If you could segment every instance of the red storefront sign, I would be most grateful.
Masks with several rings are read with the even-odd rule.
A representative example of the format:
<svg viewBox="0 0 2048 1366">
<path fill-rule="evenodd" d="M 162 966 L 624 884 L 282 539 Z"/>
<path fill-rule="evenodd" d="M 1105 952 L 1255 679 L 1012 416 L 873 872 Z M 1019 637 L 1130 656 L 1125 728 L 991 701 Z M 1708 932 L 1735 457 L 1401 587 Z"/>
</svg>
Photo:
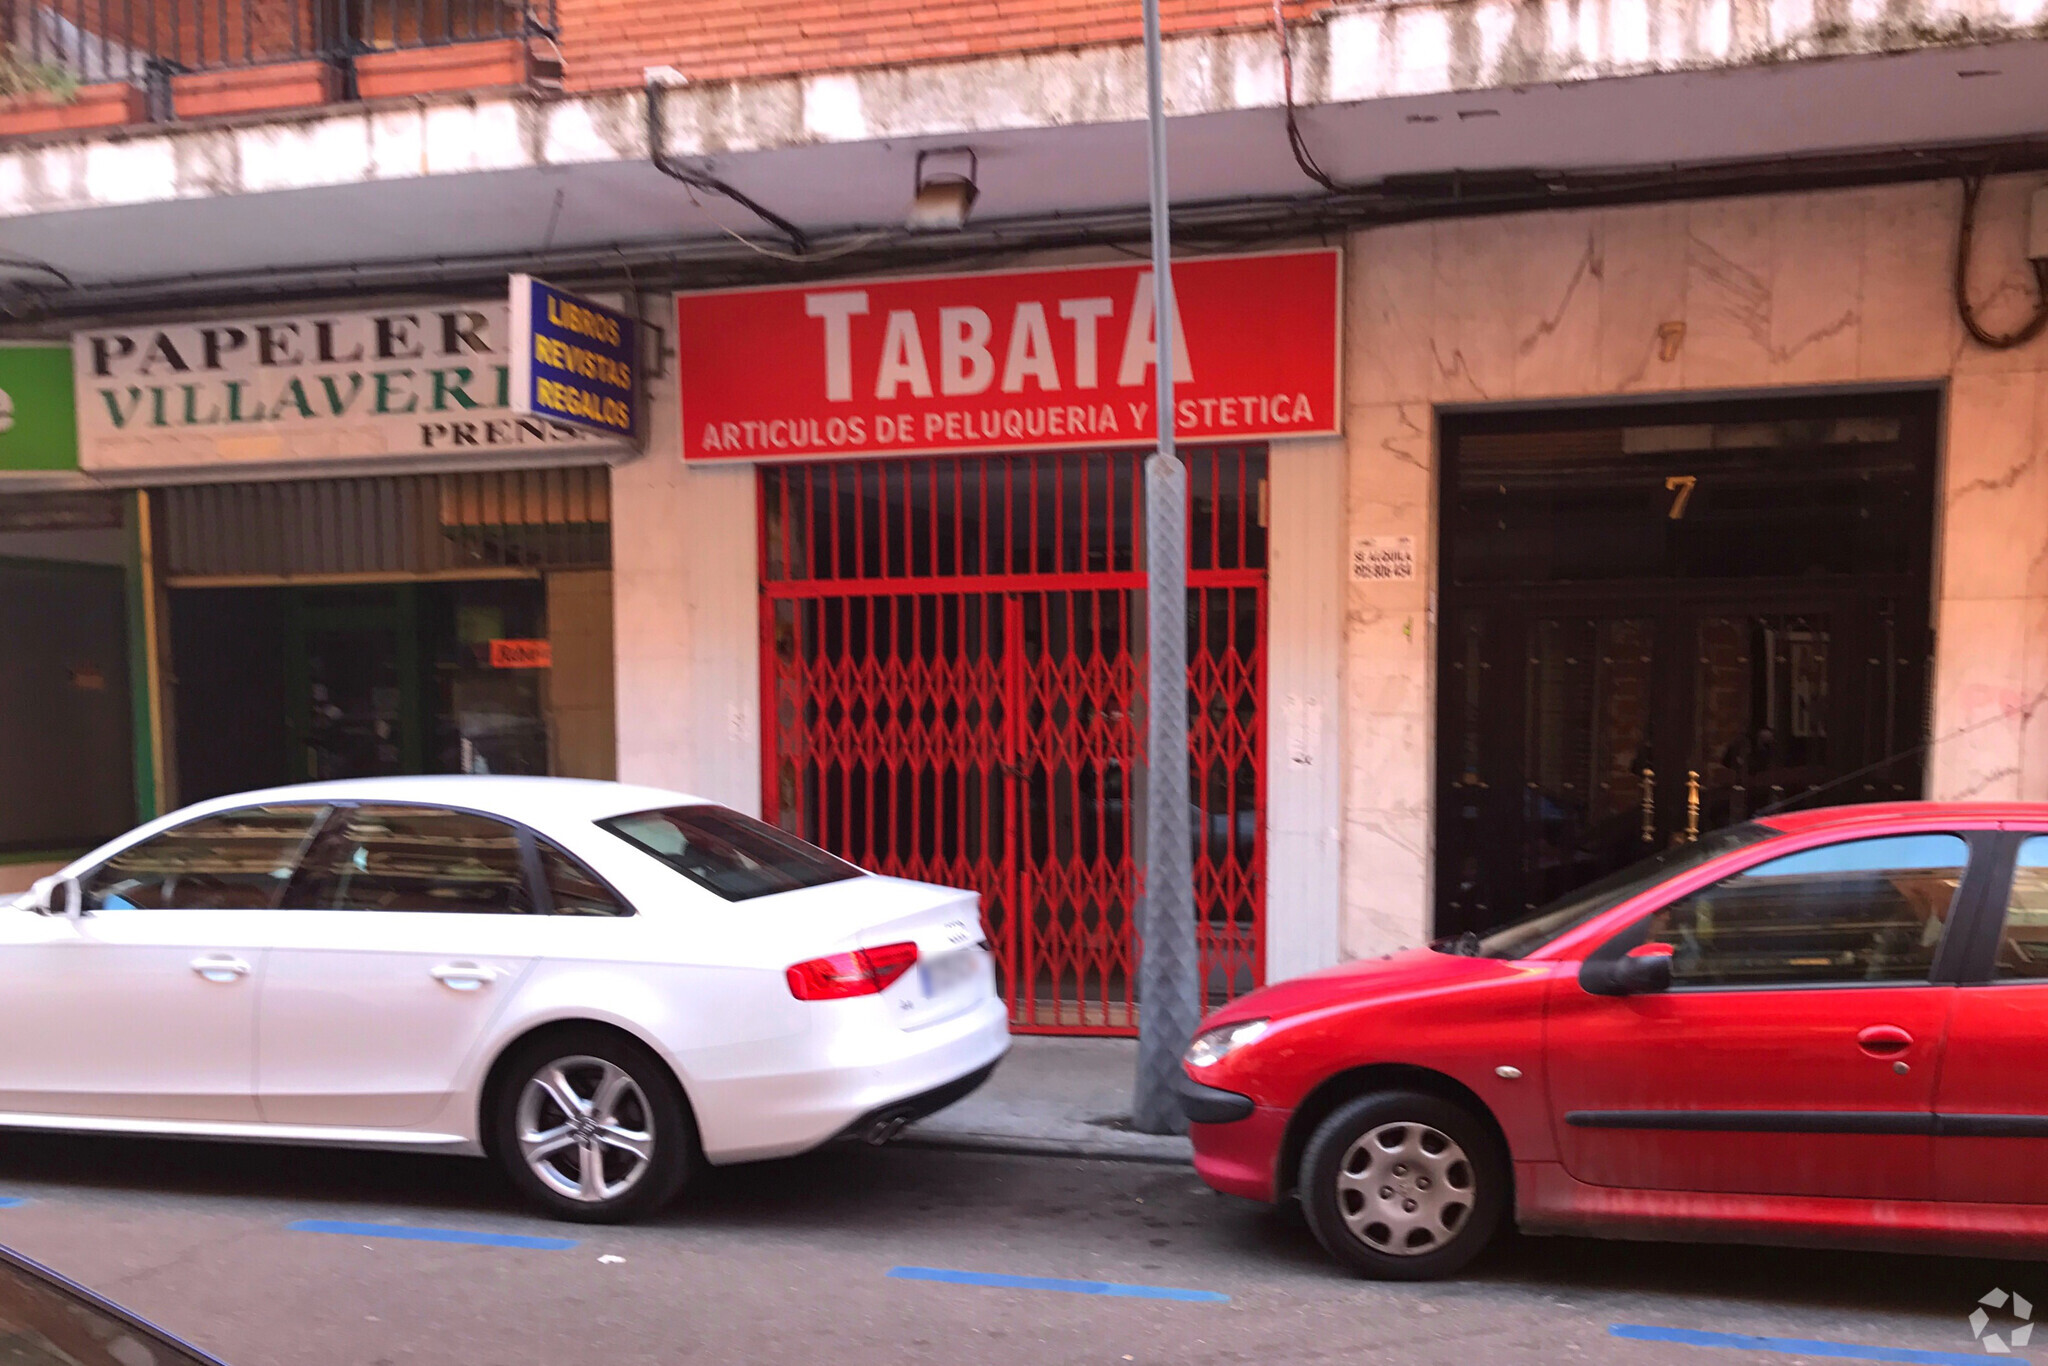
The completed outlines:
<svg viewBox="0 0 2048 1366">
<path fill-rule="evenodd" d="M 551 642 L 546 639 L 516 639 L 502 638 L 489 640 L 489 661 L 492 668 L 509 669 L 551 668 Z"/>
<path fill-rule="evenodd" d="M 1152 271 L 1136 263 L 981 274 L 882 279 L 678 295 L 677 338 L 685 458 L 706 461 L 1099 447 L 1148 443 L 1156 433 Z M 1184 442 L 1228 442 L 1333 434 L 1340 430 L 1340 254 L 1330 249 L 1175 262 L 1176 431 Z"/>
</svg>

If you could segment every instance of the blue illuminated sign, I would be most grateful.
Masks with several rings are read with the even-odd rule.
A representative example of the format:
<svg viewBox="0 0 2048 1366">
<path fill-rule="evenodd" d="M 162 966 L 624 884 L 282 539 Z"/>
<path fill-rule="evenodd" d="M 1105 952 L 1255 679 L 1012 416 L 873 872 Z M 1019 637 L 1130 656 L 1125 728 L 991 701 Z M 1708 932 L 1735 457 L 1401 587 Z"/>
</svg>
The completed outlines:
<svg viewBox="0 0 2048 1366">
<path fill-rule="evenodd" d="M 510 277 L 511 386 L 513 409 L 596 433 L 630 439 L 640 432 L 640 387 L 637 360 L 637 329 L 631 316 L 574 295 L 526 275 Z"/>
</svg>

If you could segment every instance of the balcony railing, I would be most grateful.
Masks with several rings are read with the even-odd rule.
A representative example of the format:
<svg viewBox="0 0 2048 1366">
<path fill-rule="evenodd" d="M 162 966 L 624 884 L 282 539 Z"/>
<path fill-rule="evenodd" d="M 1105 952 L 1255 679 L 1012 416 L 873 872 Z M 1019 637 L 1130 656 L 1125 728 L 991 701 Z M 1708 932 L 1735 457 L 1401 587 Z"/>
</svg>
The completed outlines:
<svg viewBox="0 0 2048 1366">
<path fill-rule="evenodd" d="M 0 95 L 38 88 L 118 82 L 152 91 L 151 107 L 169 118 L 168 99 L 153 98 L 177 75 L 313 60 L 329 63 L 340 74 L 343 98 L 354 97 L 353 65 L 368 54 L 555 35 L 556 0 L 257 0 L 0 0 Z"/>
</svg>

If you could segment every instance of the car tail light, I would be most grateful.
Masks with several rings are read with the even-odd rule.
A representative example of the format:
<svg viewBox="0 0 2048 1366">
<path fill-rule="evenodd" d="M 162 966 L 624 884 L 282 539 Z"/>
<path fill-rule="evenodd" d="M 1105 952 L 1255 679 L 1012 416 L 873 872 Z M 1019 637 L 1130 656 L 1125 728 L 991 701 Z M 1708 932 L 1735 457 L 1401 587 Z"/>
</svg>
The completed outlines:
<svg viewBox="0 0 2048 1366">
<path fill-rule="evenodd" d="M 808 960 L 785 970 L 790 991 L 798 1000 L 820 1000 L 841 999 L 879 993 L 909 970 L 919 960 L 916 943 L 903 942 Z"/>
</svg>

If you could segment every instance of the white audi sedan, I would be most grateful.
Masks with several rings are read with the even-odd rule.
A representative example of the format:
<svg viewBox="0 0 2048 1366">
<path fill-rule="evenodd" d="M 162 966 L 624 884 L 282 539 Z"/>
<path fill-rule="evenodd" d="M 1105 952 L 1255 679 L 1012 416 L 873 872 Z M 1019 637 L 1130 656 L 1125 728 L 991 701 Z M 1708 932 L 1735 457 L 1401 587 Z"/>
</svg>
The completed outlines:
<svg viewBox="0 0 2048 1366">
<path fill-rule="evenodd" d="M 0 1126 L 492 1154 L 531 1201 L 559 1217 L 596 1223 L 632 1218 L 664 1203 L 697 1168 L 800 1153 L 843 1135 L 878 1139 L 974 1090 L 1007 1051 L 1009 1031 L 974 893 L 871 875 L 758 820 L 678 793 L 606 783 L 544 778 L 416 777 L 309 784 L 207 801 L 155 821 L 79 859 L 0 913 Z"/>
</svg>

